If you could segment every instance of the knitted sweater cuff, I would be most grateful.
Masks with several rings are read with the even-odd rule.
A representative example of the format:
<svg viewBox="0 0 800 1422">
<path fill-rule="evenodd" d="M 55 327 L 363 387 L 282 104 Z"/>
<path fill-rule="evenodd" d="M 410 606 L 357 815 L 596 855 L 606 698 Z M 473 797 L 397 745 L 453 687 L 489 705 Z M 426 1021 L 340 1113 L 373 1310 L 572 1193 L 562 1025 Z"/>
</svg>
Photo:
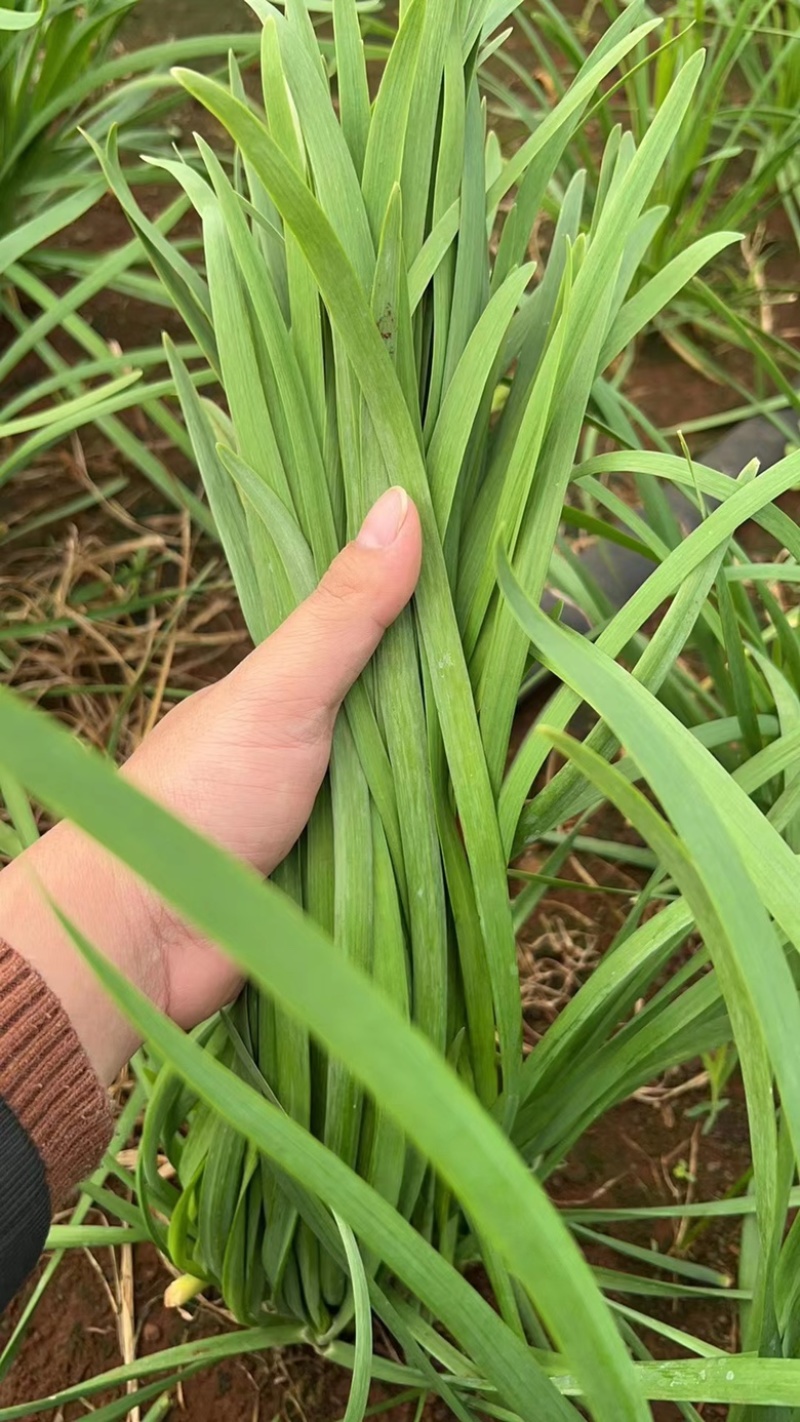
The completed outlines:
<svg viewBox="0 0 800 1422">
<path fill-rule="evenodd" d="M 113 1134 L 113 1118 L 108 1094 L 98 1080 L 62 1005 L 31 965 L 0 940 L 0 1095 L 36 1147 L 45 1169 L 52 1211 L 56 1211 L 80 1181 L 96 1168 Z"/>
</svg>

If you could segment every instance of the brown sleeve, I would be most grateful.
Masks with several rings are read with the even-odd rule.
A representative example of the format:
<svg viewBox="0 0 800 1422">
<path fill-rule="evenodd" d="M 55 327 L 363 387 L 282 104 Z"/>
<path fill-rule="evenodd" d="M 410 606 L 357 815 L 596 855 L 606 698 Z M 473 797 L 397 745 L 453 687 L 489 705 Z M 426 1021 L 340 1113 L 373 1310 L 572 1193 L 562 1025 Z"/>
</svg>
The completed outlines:
<svg viewBox="0 0 800 1422">
<path fill-rule="evenodd" d="M 113 1118 L 107 1091 L 100 1084 L 63 1007 L 32 966 L 0 940 L 0 1095 L 36 1148 L 44 1165 L 53 1213 L 63 1203 L 73 1188 L 97 1166 L 113 1134 Z"/>
</svg>

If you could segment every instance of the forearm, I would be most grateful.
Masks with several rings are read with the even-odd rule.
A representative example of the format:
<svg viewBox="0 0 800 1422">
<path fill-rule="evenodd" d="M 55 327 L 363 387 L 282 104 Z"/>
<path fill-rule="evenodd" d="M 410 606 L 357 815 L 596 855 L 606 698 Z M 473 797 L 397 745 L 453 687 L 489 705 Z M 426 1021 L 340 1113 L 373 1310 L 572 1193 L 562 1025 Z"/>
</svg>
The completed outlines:
<svg viewBox="0 0 800 1422">
<path fill-rule="evenodd" d="M 51 907 L 53 903 L 98 947 L 153 999 L 163 1006 L 166 992 L 163 965 L 145 895 L 133 876 L 70 824 L 60 824 L 0 873 L 0 937 L 36 970 L 63 1007 L 99 1079 L 108 1086 L 139 1044 L 129 1024 L 103 991 Z M 0 1016 L 0 1033 L 5 1024 Z"/>
</svg>

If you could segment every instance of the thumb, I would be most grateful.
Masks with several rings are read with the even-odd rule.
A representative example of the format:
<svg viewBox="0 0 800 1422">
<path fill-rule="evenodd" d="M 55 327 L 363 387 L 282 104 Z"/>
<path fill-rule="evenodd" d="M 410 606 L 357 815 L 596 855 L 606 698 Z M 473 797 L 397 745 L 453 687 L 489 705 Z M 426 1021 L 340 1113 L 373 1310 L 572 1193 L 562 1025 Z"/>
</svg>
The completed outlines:
<svg viewBox="0 0 800 1422">
<path fill-rule="evenodd" d="M 421 530 L 417 510 L 402 489 L 389 489 L 371 510 L 357 538 L 335 560 L 317 588 L 283 625 L 226 678 L 175 708 L 144 741 L 125 772 L 197 828 L 267 874 L 286 856 L 308 819 L 328 764 L 332 732 L 339 706 L 372 655 L 384 633 L 413 595 L 421 565 Z"/>
<path fill-rule="evenodd" d="M 253 675 L 284 723 L 291 721 L 292 741 L 315 740 L 328 734 L 341 702 L 372 656 L 385 632 L 410 600 L 419 576 L 422 554 L 420 520 L 415 506 L 401 487 L 390 488 L 371 509 L 356 539 L 337 557 L 315 591 L 241 667 L 248 680 Z"/>
</svg>

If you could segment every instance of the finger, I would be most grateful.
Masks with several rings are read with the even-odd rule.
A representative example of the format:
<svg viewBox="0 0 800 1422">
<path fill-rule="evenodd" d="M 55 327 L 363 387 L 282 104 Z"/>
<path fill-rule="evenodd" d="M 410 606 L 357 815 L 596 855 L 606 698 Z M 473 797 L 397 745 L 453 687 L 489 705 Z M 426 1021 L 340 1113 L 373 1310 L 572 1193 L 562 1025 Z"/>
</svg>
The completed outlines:
<svg viewBox="0 0 800 1422">
<path fill-rule="evenodd" d="M 175 708 L 146 739 L 126 768 L 126 774 L 204 833 L 267 874 L 284 858 L 306 824 L 327 768 L 335 716 L 341 701 L 371 656 L 385 631 L 413 595 L 421 563 L 421 532 L 417 510 L 402 490 L 389 490 L 370 513 L 358 537 L 336 559 L 313 595 L 230 676 Z"/>
<path fill-rule="evenodd" d="M 241 666 L 240 692 L 267 695 L 270 713 L 282 720 L 292 742 L 315 739 L 328 734 L 341 702 L 374 653 L 384 633 L 410 600 L 419 576 L 422 555 L 420 523 L 417 510 L 402 488 L 391 488 L 374 505 L 356 539 L 337 557 L 311 597 Z"/>
</svg>

